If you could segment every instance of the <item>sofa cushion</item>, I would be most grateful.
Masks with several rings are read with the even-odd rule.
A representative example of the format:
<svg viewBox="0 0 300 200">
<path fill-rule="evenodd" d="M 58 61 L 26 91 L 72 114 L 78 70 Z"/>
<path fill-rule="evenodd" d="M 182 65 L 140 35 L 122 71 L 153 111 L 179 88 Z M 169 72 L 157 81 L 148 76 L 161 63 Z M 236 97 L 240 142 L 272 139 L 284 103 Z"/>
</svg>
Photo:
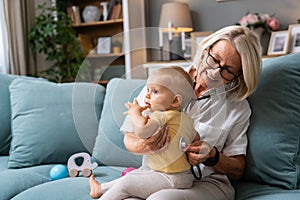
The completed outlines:
<svg viewBox="0 0 300 200">
<path fill-rule="evenodd" d="M 134 99 L 139 93 L 145 84 L 145 80 L 139 80 L 135 79 L 127 80 L 117 78 L 110 80 L 107 86 L 107 91 L 104 103 L 101 120 L 99 124 L 98 133 L 93 151 L 93 159 L 101 165 L 120 166 L 127 167 L 128 166 L 136 167 L 140 166 L 141 162 L 141 157 L 133 154 L 127 151 L 123 143 L 123 138 L 124 136 L 122 132 L 120 132 L 120 127 L 122 124 L 125 117 L 124 113 L 126 110 L 125 103 Z"/>
<path fill-rule="evenodd" d="M 1 96 L 0 103 L 0 151 L 0 155 L 8 155 L 10 146 L 11 138 L 11 112 L 10 99 L 9 86 L 12 81 L 17 78 L 28 79 L 41 81 L 42 80 L 46 81 L 45 80 L 47 79 L 29 77 L 23 76 L 4 74 L 0 74 L 0 98 Z"/>
<path fill-rule="evenodd" d="M 55 165 L 41 165 L 43 166 L 38 166 L 19 169 L 8 169 L 1 171 L 0 172 L 1 181 L 0 182 L 0 199 L 2 200 L 6 200 L 10 199 L 19 193 L 20 193 L 27 189 L 40 184 L 47 182 L 51 180 L 49 173 L 50 169 Z"/>
<path fill-rule="evenodd" d="M 299 200 L 300 194 L 300 190 L 288 190 L 277 187 L 273 187 L 269 185 L 264 185 L 252 182 L 240 182 L 237 187 L 236 190 L 236 200 Z"/>
<path fill-rule="evenodd" d="M 300 139 L 300 53 L 297 53 L 263 61 L 263 68 L 258 87 L 254 94 L 249 97 L 249 101 L 253 112 L 251 119 L 251 123 L 248 132 L 249 141 L 246 169 L 244 179 L 248 181 L 252 181 L 263 184 L 267 184 L 288 189 L 296 189 L 299 181 L 300 165 L 299 143 Z"/>
<path fill-rule="evenodd" d="M 8 167 L 11 168 L 17 168 L 50 163 L 66 163 L 69 157 L 73 154 L 80 152 L 92 152 L 92 150 L 97 133 L 99 118 L 101 113 L 104 96 L 105 88 L 97 84 L 89 83 L 70 83 L 58 84 L 50 82 L 40 82 L 16 79 L 12 82 L 10 86 L 12 114 L 12 137 Z"/>
<path fill-rule="evenodd" d="M 28 189 L 25 191 L 17 195 L 10 200 L 39 200 L 43 199 L 52 200 L 60 200 L 58 199 L 65 200 L 88 200 L 93 199 L 89 195 L 90 188 L 89 187 L 88 178 L 84 177 L 77 177 L 73 178 L 66 178 L 58 180 L 52 181 L 42 184 L 36 186 Z M 111 167 L 102 166 L 96 168 L 93 172 L 97 180 L 101 183 L 113 180 L 121 176 L 122 171 L 125 168 Z M 1 192 L 1 187 L 0 190 Z"/>
</svg>

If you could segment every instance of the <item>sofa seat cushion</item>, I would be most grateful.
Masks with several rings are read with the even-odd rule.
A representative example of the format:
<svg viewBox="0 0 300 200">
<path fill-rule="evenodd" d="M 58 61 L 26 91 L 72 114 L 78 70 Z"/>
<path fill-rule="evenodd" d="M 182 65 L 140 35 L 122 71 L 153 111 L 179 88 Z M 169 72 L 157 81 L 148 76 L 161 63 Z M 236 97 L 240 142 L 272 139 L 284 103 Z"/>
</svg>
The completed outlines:
<svg viewBox="0 0 300 200">
<path fill-rule="evenodd" d="M 47 79 L 29 77 L 23 76 L 4 74 L 0 73 L 0 98 L 1 96 L 0 103 L 0 128 L 0 155 L 8 155 L 9 153 L 10 144 L 11 140 L 11 108 L 10 97 L 9 86 L 13 80 L 18 78 L 25 79 L 36 80 L 40 81 L 44 81 Z"/>
<path fill-rule="evenodd" d="M 33 167 L 18 169 L 8 169 L 0 171 L 0 175 L 1 179 L 0 184 L 0 199 L 10 199 L 19 193 L 20 193 L 25 190 L 34 186 L 47 182 L 51 180 L 49 175 L 50 169 L 55 165 L 40 165 L 42 166 L 37 166 Z"/>
<path fill-rule="evenodd" d="M 258 88 L 249 98 L 249 102 L 253 112 L 251 118 L 250 126 L 247 134 L 249 141 L 244 180 L 256 182 L 262 184 L 268 184 L 272 186 L 279 187 L 286 189 L 296 189 L 300 179 L 300 154 L 299 150 L 300 146 L 300 65 L 300 53 L 297 53 L 279 57 L 264 61 L 262 73 L 259 80 Z"/>
<path fill-rule="evenodd" d="M 12 137 L 8 167 L 11 168 L 17 168 L 26 167 L 43 164 L 66 163 L 69 157 L 73 154 L 80 152 L 92 152 L 97 133 L 99 120 L 102 109 L 103 101 L 105 94 L 105 88 L 101 85 L 90 83 L 67 83 L 59 84 L 48 82 L 15 79 L 10 86 L 12 117 Z"/>
<path fill-rule="evenodd" d="M 38 185 L 27 190 L 15 196 L 12 200 L 23 200 L 27 199 L 34 200 L 39 200 L 43 199 L 52 200 L 56 200 L 60 199 L 67 200 L 76 200 L 74 199 L 83 200 L 90 200 L 91 198 L 89 195 L 90 190 L 88 182 L 89 178 L 83 177 L 75 177 L 71 178 L 67 178 L 54 181 L 50 181 L 46 183 Z M 97 180 L 101 183 L 113 180 L 121 176 L 122 171 L 125 168 L 117 167 L 110 167 L 102 166 L 96 168 L 93 172 Z"/>
<path fill-rule="evenodd" d="M 241 182 L 237 185 L 236 190 L 236 200 L 299 200 L 300 194 L 300 190 L 287 190 L 277 187 L 273 187 L 269 185 L 265 185 L 252 182 Z"/>
<path fill-rule="evenodd" d="M 9 157 L 7 156 L 0 156 L 0 171 L 1 171 L 8 168 L 8 161 Z"/>
<path fill-rule="evenodd" d="M 133 100 L 139 93 L 145 84 L 145 80 L 138 80 L 136 79 L 126 80 L 119 78 L 114 78 L 108 83 L 107 88 L 101 119 L 99 124 L 98 133 L 93 151 L 93 159 L 101 165 L 115 166 L 128 167 L 139 167 L 141 164 L 141 157 L 133 154 L 127 151 L 123 143 L 124 134 L 120 132 L 120 128 L 122 124 L 125 117 L 124 113 L 126 110 L 125 103 L 129 101 L 132 102 Z"/>
</svg>

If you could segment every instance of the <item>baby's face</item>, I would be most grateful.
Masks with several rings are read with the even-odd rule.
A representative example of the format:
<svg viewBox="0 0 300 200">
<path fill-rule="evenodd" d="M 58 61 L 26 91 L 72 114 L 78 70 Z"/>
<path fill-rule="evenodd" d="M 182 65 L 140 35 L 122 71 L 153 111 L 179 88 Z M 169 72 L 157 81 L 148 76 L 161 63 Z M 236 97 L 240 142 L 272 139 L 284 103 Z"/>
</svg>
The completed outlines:
<svg viewBox="0 0 300 200">
<path fill-rule="evenodd" d="M 172 103 L 174 102 L 175 96 L 169 89 L 161 85 L 157 84 L 154 84 L 150 83 L 152 84 L 147 84 L 147 93 L 144 100 L 146 105 L 149 106 L 150 110 L 151 111 L 155 111 L 159 110 L 160 111 L 167 110 L 172 108 Z"/>
</svg>

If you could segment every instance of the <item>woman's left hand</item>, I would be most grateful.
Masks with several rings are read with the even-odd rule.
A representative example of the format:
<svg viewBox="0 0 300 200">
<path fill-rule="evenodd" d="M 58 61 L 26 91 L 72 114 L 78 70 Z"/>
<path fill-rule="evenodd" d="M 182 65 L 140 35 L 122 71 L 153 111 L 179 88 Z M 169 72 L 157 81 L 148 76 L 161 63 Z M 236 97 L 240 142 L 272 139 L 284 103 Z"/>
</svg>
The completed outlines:
<svg viewBox="0 0 300 200">
<path fill-rule="evenodd" d="M 196 141 L 194 142 L 186 148 L 185 152 L 187 153 L 188 157 L 188 161 L 193 165 L 197 165 L 207 160 L 210 156 L 210 155 L 212 148 L 207 142 L 201 141 Z"/>
</svg>

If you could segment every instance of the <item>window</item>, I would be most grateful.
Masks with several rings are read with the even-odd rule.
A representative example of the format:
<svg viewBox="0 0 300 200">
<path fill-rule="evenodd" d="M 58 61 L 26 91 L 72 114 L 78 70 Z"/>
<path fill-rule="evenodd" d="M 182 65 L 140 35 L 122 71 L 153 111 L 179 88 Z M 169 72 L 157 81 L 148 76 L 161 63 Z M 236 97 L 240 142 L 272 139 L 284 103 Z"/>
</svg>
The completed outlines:
<svg viewBox="0 0 300 200">
<path fill-rule="evenodd" d="M 6 24 L 5 20 L 4 9 L 3 0 L 0 0 L 0 48 L 0 72 L 3 73 L 8 73 L 8 48 L 7 39 Z"/>
</svg>

